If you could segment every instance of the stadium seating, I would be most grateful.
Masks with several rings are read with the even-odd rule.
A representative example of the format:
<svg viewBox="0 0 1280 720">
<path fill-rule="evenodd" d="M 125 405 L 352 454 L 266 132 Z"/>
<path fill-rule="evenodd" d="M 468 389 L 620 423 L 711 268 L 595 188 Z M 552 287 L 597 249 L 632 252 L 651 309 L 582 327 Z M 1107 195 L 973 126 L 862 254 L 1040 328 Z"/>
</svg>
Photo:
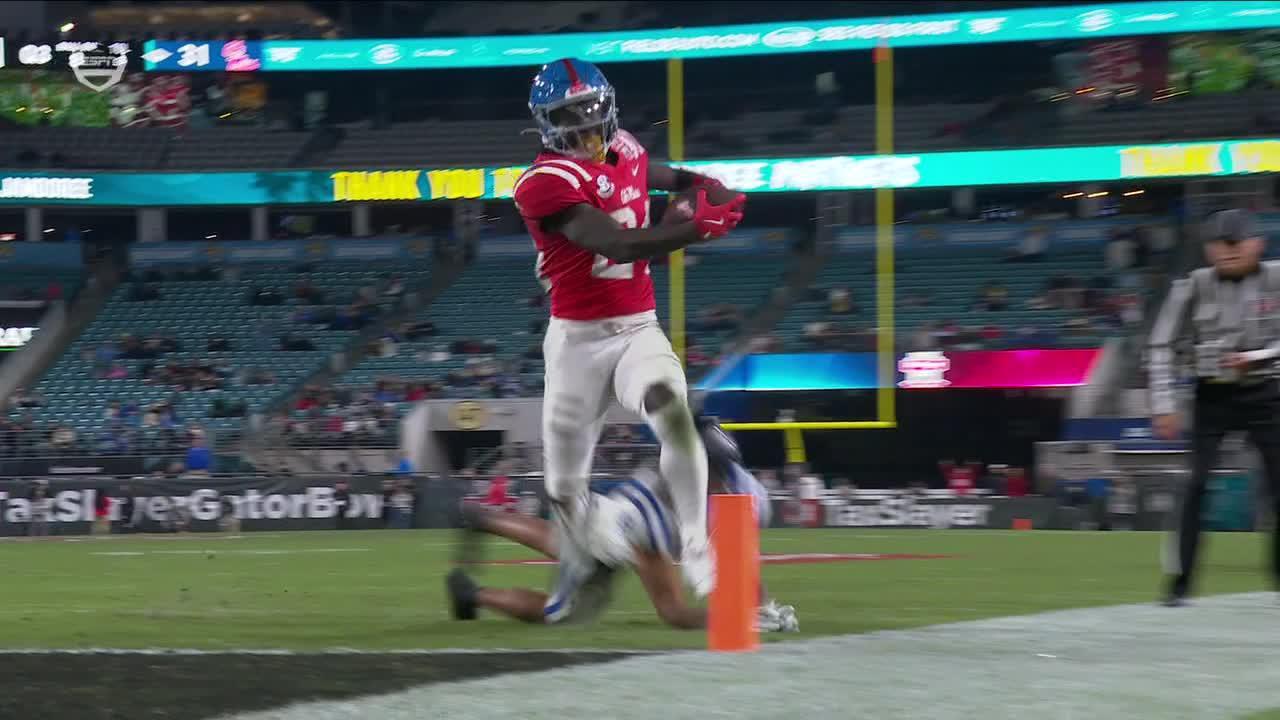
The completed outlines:
<svg viewBox="0 0 1280 720">
<path fill-rule="evenodd" d="M 271 132 L 259 127 L 217 127 L 200 129 L 190 128 L 172 138 L 166 166 L 171 169 L 237 169 L 249 167 L 262 167 L 267 168 L 288 167 L 299 154 L 310 134 L 301 132 Z"/>
<path fill-rule="evenodd" d="M 80 268 L 24 266 L 13 268 L 8 278 L 0 282 L 0 300 L 46 300 L 70 298 L 77 290 L 83 277 L 83 272 Z M 50 297 L 50 293 L 55 287 L 57 297 Z"/>
<path fill-rule="evenodd" d="M 169 400 L 181 421 L 216 430 L 240 425 L 241 418 L 211 418 L 214 402 L 245 403 L 247 412 L 264 409 L 269 402 L 294 388 L 355 336 L 356 329 L 332 330 L 323 325 L 300 322 L 297 313 L 346 307 L 359 288 L 378 285 L 394 272 L 408 285 L 424 281 L 430 270 L 422 265 L 410 268 L 400 264 L 368 262 L 326 264 L 303 273 L 297 268 L 268 266 L 242 269 L 220 279 L 171 279 L 145 284 L 159 293 L 158 299 L 132 300 L 138 283 L 121 284 L 91 325 L 45 375 L 35 389 L 45 397 L 46 405 L 35 412 L 35 422 L 44 427 L 69 426 L 84 435 L 106 425 L 106 409 L 112 401 L 137 405 L 142 413 L 149 404 Z M 200 392 L 142 380 L 139 372 L 148 361 L 163 367 L 171 362 L 225 365 L 229 375 L 218 390 Z M 94 352 L 105 345 L 117 345 L 124 335 L 169 337 L 179 345 L 178 350 L 152 359 L 119 359 L 127 377 L 112 379 L 95 376 L 105 363 Z M 289 289 L 303 277 L 325 294 L 324 305 L 301 305 Z M 280 305 L 251 305 L 247 299 L 255 289 L 273 289 L 286 297 Z M 302 351 L 281 351 L 278 337 L 289 333 L 309 340 L 315 349 Z M 259 370 L 270 374 L 270 383 L 246 384 L 238 371 Z M 220 336 L 230 344 L 230 350 L 206 351 L 208 340 Z M 379 294 L 377 302 L 384 306 L 393 301 Z"/>
<path fill-rule="evenodd" d="M 949 321 L 965 327 L 995 326 L 1003 330 L 1003 339 L 987 345 L 998 348 L 1019 344 L 1015 332 L 1029 327 L 1038 331 L 1036 344 L 1060 347 L 1097 347 L 1103 333 L 1062 333 L 1066 322 L 1084 316 L 1081 310 L 1028 307 L 1028 302 L 1043 294 L 1051 277 L 1071 277 L 1086 288 L 1095 277 L 1113 277 L 1106 269 L 1101 248 L 1094 246 L 1055 249 L 1038 262 L 1002 263 L 1006 248 L 946 247 L 899 250 L 897 254 L 895 321 L 900 346 L 906 347 L 912 332 L 926 322 L 938 326 Z M 847 288 L 858 311 L 845 315 L 831 315 L 825 291 L 796 303 L 774 330 L 787 349 L 795 352 L 811 346 L 803 339 L 806 326 L 813 322 L 838 321 L 870 331 L 875 327 L 876 266 L 867 253 L 848 253 L 830 257 L 813 286 L 818 289 Z M 994 281 L 1008 290 L 1006 310 L 992 310 L 976 307 L 982 286 Z M 917 301 L 927 296 L 927 305 Z"/>
<path fill-rule="evenodd" d="M 519 361 L 529 349 L 541 346 L 540 324 L 548 317 L 548 309 L 538 301 L 543 292 L 534 278 L 531 258 L 514 259 L 482 259 L 469 269 L 416 319 L 433 321 L 439 334 L 423 341 L 401 344 L 393 357 L 369 357 L 338 380 L 340 385 L 355 389 L 370 389 L 382 377 L 411 381 L 445 382 L 450 373 L 462 373 L 470 364 L 477 365 L 487 355 L 450 352 L 448 358 L 432 362 L 427 355 L 436 350 L 450 351 L 455 343 L 467 340 L 494 342 L 494 357 L 503 362 Z M 714 304 L 730 303 L 747 313 L 767 297 L 769 290 L 777 285 L 786 266 L 786 257 L 778 254 L 704 257 L 687 268 L 687 313 L 695 321 L 700 309 Z M 538 352 L 523 361 L 519 392 L 537 392 L 540 386 L 542 367 Z M 667 316 L 667 268 L 655 265 L 651 270 L 657 293 L 659 311 L 665 324 Z M 729 329 L 701 332 L 690 330 L 691 336 L 710 350 L 715 349 L 733 333 Z M 475 387 L 462 386 L 444 389 L 446 394 L 460 396 L 476 393 Z"/>
<path fill-rule="evenodd" d="M 141 128 L 37 127 L 7 130 L 0 134 L 0 155 L 6 167 L 46 166 L 79 168 L 126 169 L 147 169 L 161 167 L 166 145 L 174 131 L 164 128 Z M 32 152 L 45 157 L 31 157 Z"/>
<path fill-rule="evenodd" d="M 1093 112 L 1069 119 L 1059 119 L 1056 105 L 1044 104 L 1020 118 L 1022 132 L 1011 132 L 1006 123 L 986 128 L 976 121 L 991 109 L 991 104 L 923 104 L 904 107 L 896 114 L 895 145 L 901 151 L 938 151 L 979 147 L 1078 145 L 1249 136 L 1253 108 L 1262 103 L 1280 104 L 1280 93 L 1270 93 L 1265 98 L 1236 95 L 1190 98 L 1120 111 Z M 348 128 L 346 140 L 322 162 L 341 167 L 384 167 L 404 164 L 447 165 L 526 163 L 534 151 L 535 142 L 519 132 L 531 124 L 526 118 L 509 120 L 404 123 L 385 130 Z M 794 156 L 831 153 L 852 154 L 874 152 L 874 106 L 846 106 L 821 120 L 806 110 L 749 111 L 721 121 L 711 117 L 690 123 L 686 151 L 691 158 L 743 156 Z M 643 125 L 630 125 L 645 145 L 659 149 L 662 138 Z M 968 132 L 948 133 L 949 126 L 970 123 L 976 125 Z"/>
</svg>

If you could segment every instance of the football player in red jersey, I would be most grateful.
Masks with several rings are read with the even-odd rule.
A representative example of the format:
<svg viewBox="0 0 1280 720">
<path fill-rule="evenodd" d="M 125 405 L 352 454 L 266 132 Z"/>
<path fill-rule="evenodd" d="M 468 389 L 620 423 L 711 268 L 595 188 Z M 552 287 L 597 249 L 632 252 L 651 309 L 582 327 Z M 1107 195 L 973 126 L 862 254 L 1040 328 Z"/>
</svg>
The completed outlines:
<svg viewBox="0 0 1280 720">
<path fill-rule="evenodd" d="M 544 149 L 515 183 L 514 200 L 537 248 L 536 274 L 551 296 L 551 319 L 544 339 L 545 387 L 542 414 L 545 483 L 563 537 L 610 566 L 631 549 L 607 524 L 592 524 L 593 498 L 588 489 L 592 457 L 608 407 L 614 400 L 646 419 L 661 444 L 660 472 L 672 481 L 672 499 L 677 514 L 685 579 L 699 596 L 708 594 L 714 583 L 714 566 L 706 531 L 707 461 L 689 409 L 683 368 L 658 322 L 648 259 L 684 247 L 724 236 L 740 222 L 745 198 L 711 178 L 650 161 L 646 150 L 633 136 L 618 127 L 614 91 L 598 68 L 581 60 L 565 59 L 545 65 L 534 79 L 529 103 Z M 697 190 L 696 205 L 667 213 L 659 227 L 650 227 L 649 189 L 674 191 Z"/>
</svg>

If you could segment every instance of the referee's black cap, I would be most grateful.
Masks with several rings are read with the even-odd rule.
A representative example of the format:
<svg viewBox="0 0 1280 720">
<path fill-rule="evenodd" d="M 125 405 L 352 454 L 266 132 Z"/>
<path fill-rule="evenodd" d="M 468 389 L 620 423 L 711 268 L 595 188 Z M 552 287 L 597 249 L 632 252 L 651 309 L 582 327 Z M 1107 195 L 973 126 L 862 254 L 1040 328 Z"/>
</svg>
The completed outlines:
<svg viewBox="0 0 1280 720">
<path fill-rule="evenodd" d="M 1212 213 L 1206 220 L 1204 230 L 1204 237 L 1207 242 L 1222 241 L 1230 244 L 1234 244 L 1252 237 L 1258 237 L 1260 233 L 1253 214 L 1247 210 L 1241 209 L 1228 209 Z"/>
</svg>

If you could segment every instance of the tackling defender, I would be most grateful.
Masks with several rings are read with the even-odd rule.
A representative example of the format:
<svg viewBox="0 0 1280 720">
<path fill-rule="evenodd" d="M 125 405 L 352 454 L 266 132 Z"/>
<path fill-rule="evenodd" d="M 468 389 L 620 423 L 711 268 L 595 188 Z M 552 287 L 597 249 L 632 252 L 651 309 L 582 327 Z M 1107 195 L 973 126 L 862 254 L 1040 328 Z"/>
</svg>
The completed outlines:
<svg viewBox="0 0 1280 720">
<path fill-rule="evenodd" d="M 455 619 L 474 619 L 480 606 L 529 623 L 546 624 L 591 622 L 609 604 L 616 568 L 596 562 L 591 572 L 578 575 L 571 558 L 560 557 L 552 524 L 539 518 L 506 514 L 471 505 L 465 509 L 470 530 L 500 536 L 562 561 L 557 570 L 556 590 L 553 596 L 533 589 L 480 587 L 460 568 L 451 572 L 446 583 Z M 640 468 L 630 479 L 594 483 L 591 490 L 598 495 L 602 513 L 610 514 L 630 543 L 633 555 L 631 562 L 661 621 L 677 629 L 698 629 L 706 627 L 706 610 L 686 605 L 672 557 L 670 512 L 661 497 L 666 484 L 651 468 Z M 738 446 L 713 422 L 700 420 L 713 485 L 723 492 L 752 494 L 760 527 L 768 527 L 771 518 L 768 491 L 740 465 Z M 798 631 L 799 625 L 794 609 L 769 599 L 761 582 L 757 624 L 761 631 Z M 464 556 L 475 552 L 474 541 L 464 541 Z"/>
<path fill-rule="evenodd" d="M 545 65 L 534 79 L 528 102 L 544 149 L 515 183 L 514 200 L 538 251 L 535 272 L 551 298 L 551 317 L 544 340 L 545 386 L 542 414 L 545 485 L 563 538 L 590 557 L 615 566 L 630 551 L 612 523 L 593 520 L 599 496 L 588 491 L 592 458 L 609 404 L 614 400 L 646 420 L 661 445 L 660 473 L 670 481 L 672 499 L 681 521 L 678 533 L 684 578 L 698 595 L 705 596 L 714 585 L 714 565 L 706 533 L 707 462 L 689 410 L 684 372 L 658 322 L 648 259 L 726 234 L 740 222 L 745 198 L 711 178 L 651 161 L 644 147 L 618 124 L 613 88 L 596 66 L 577 59 L 564 59 Z M 649 189 L 674 191 L 697 190 L 697 201 L 665 213 L 662 225 L 650 228 Z"/>
</svg>

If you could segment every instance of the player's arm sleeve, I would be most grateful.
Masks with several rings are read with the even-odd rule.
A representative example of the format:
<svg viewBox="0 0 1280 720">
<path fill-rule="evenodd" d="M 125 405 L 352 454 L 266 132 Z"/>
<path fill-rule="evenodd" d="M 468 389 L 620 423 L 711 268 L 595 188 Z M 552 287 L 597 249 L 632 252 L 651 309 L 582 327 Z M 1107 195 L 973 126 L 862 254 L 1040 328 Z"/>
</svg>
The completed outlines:
<svg viewBox="0 0 1280 720">
<path fill-rule="evenodd" d="M 683 222 L 636 229 L 624 228 L 608 214 L 588 204 L 577 204 L 544 222 L 544 227 L 564 235 L 571 243 L 619 263 L 626 263 L 653 257 L 681 249 L 699 240 L 694 222 Z"/>
<path fill-rule="evenodd" d="M 1176 344 L 1183 336 L 1193 304 L 1194 288 L 1193 279 L 1189 277 L 1175 281 L 1157 317 L 1151 333 L 1149 345 L 1149 382 L 1151 413 L 1155 416 L 1173 413 L 1177 408 L 1174 369 L 1174 353 Z"/>
<path fill-rule="evenodd" d="M 723 187 L 722 183 L 712 177 L 680 168 L 675 168 L 667 164 L 649 159 L 647 168 L 649 184 L 652 189 L 676 192 L 699 187 Z"/>
</svg>

